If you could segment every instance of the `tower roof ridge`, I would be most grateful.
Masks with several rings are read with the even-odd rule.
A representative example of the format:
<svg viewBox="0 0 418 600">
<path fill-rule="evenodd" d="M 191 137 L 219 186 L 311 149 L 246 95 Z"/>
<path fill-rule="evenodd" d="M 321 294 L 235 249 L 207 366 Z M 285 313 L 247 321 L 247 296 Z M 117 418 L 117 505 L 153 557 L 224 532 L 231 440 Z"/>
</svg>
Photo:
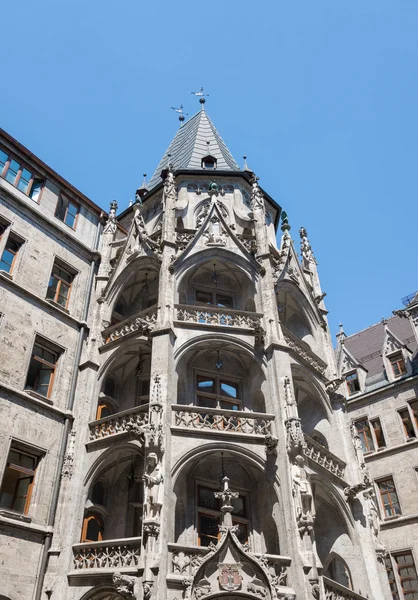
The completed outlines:
<svg viewBox="0 0 418 600">
<path fill-rule="evenodd" d="M 206 156 L 211 155 L 217 160 L 217 170 L 227 170 L 240 171 L 239 167 L 220 135 L 202 105 L 202 109 L 181 125 L 168 148 L 163 156 L 148 185 L 149 191 L 161 182 L 160 174 L 163 169 L 167 167 L 168 163 L 172 163 L 175 170 L 182 169 L 200 169 L 202 159 Z"/>
</svg>

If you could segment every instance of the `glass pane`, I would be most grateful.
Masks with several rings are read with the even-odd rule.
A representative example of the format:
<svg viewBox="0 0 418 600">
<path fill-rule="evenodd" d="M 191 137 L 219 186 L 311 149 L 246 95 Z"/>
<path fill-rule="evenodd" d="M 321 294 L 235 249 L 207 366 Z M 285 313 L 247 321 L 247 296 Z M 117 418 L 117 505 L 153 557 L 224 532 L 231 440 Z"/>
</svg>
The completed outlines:
<svg viewBox="0 0 418 600">
<path fill-rule="evenodd" d="M 0 175 L 3 170 L 6 162 L 8 160 L 8 156 L 4 151 L 0 149 Z"/>
<path fill-rule="evenodd" d="M 218 531 L 219 517 L 203 514 L 199 514 L 199 538 L 201 546 L 208 546 L 212 542 L 216 543 L 218 539 Z"/>
<path fill-rule="evenodd" d="M 238 396 L 238 385 L 234 383 L 226 382 L 222 382 L 221 380 L 221 394 L 233 398 L 237 398 Z"/>
<path fill-rule="evenodd" d="M 34 180 L 31 190 L 30 194 L 30 198 L 35 201 L 38 201 L 42 187 L 43 183 L 42 180 Z"/>
<path fill-rule="evenodd" d="M 214 398 L 207 398 L 202 396 L 198 396 L 197 399 L 197 406 L 212 408 L 216 408 L 216 399 Z"/>
<path fill-rule="evenodd" d="M 44 360 L 48 362 L 53 365 L 54 365 L 56 361 L 56 355 L 49 351 L 44 349 L 43 352 L 43 356 Z"/>
<path fill-rule="evenodd" d="M 18 189 L 25 193 L 27 193 L 29 186 L 30 181 L 32 177 L 32 173 L 26 169 L 23 169 L 21 173 L 21 177 L 20 177 L 18 185 Z"/>
<path fill-rule="evenodd" d="M 69 226 L 73 228 L 74 228 L 75 221 L 75 217 L 68 212 L 65 218 L 65 223 Z"/>
<path fill-rule="evenodd" d="M 13 184 L 14 184 L 19 170 L 20 168 L 20 164 L 16 161 L 13 159 L 11 161 L 5 177 L 7 181 L 8 181 Z"/>
<path fill-rule="evenodd" d="M 198 376 L 197 381 L 198 389 L 204 391 L 212 393 L 214 393 L 214 380 L 200 376 Z"/>
<path fill-rule="evenodd" d="M 229 308 L 233 309 L 233 304 L 232 297 L 222 294 L 217 294 L 216 297 L 216 302 L 217 306 L 222 307 Z"/>
<path fill-rule="evenodd" d="M 20 465 L 27 469 L 35 470 L 36 462 L 36 461 L 35 457 L 27 455 L 22 453 L 23 454 L 20 454 Z"/>
<path fill-rule="evenodd" d="M 59 305 L 65 307 L 67 303 L 69 288 L 64 282 L 61 282 L 60 291 L 57 301 Z"/>
<path fill-rule="evenodd" d="M 84 541 L 99 541 L 99 540 L 101 536 L 101 526 L 99 522 L 96 518 L 93 517 L 89 519 L 86 534 L 86 540 Z"/>
<path fill-rule="evenodd" d="M 233 514 L 241 516 L 246 516 L 245 501 L 245 500 L 243 496 L 239 496 L 239 497 L 232 500 L 233 510 Z"/>
<path fill-rule="evenodd" d="M 215 510 L 219 510 L 219 501 L 215 498 L 214 494 L 217 490 L 212 489 L 203 487 L 199 487 L 198 492 L 198 504 L 203 507 L 208 508 Z"/>
<path fill-rule="evenodd" d="M 200 290 L 196 290 L 196 300 L 197 304 L 206 304 L 211 305 L 213 297 L 211 292 L 202 291 Z"/>
<path fill-rule="evenodd" d="M 49 283 L 47 291 L 47 298 L 52 299 L 56 298 L 55 297 L 56 291 L 58 284 L 58 280 L 53 277 L 51 277 Z"/>
</svg>

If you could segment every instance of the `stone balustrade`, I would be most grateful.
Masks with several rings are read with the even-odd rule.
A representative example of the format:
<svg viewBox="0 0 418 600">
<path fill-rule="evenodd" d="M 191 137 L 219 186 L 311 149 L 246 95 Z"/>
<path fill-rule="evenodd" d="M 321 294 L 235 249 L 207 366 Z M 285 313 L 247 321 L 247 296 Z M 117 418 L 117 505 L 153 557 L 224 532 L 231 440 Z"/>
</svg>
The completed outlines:
<svg viewBox="0 0 418 600">
<path fill-rule="evenodd" d="M 147 335 L 155 326 L 157 318 L 157 306 L 155 305 L 121 321 L 103 330 L 102 333 L 104 344 L 108 344 L 128 335 L 135 332 L 139 332 L 142 334 Z"/>
<path fill-rule="evenodd" d="M 321 358 L 314 353 L 308 344 L 298 338 L 292 333 L 284 326 L 281 326 L 285 341 L 289 348 L 295 352 L 295 353 L 316 370 L 322 374 L 324 374 L 327 365 Z"/>
<path fill-rule="evenodd" d="M 177 427 L 187 428 L 188 429 L 238 433 L 248 435 L 271 435 L 272 423 L 274 416 L 262 413 L 258 413 L 242 411 L 215 409 L 204 407 L 181 405 L 173 405 L 173 425 Z"/>
<path fill-rule="evenodd" d="M 184 305 L 180 304 L 175 306 L 175 319 L 180 322 L 195 323 L 207 325 L 223 326 L 227 326 L 254 330 L 259 331 L 263 330 L 261 322 L 262 314 L 253 312 L 235 310 L 213 306 L 204 306 Z"/>
<path fill-rule="evenodd" d="M 139 565 L 141 546 L 141 537 L 110 540 L 105 540 L 97 542 L 87 542 L 73 545 L 73 559 L 74 569 L 78 570 L 89 569 L 112 569 L 119 570 L 125 568 L 134 568 Z"/>
<path fill-rule="evenodd" d="M 135 407 L 130 409 L 116 413 L 95 421 L 89 424 L 90 432 L 90 441 L 101 439 L 114 435 L 122 433 L 132 433 L 139 432 L 141 428 L 148 424 L 148 414 L 149 404 Z"/>
<path fill-rule="evenodd" d="M 324 576 L 322 576 L 323 581 L 325 593 L 325 600 L 367 600 L 366 597 L 353 591 L 338 583 Z"/>
<path fill-rule="evenodd" d="M 342 479 L 344 478 L 346 463 L 332 453 L 326 448 L 305 434 L 304 436 L 306 444 L 304 451 L 305 456 L 324 468 L 334 475 Z"/>
</svg>

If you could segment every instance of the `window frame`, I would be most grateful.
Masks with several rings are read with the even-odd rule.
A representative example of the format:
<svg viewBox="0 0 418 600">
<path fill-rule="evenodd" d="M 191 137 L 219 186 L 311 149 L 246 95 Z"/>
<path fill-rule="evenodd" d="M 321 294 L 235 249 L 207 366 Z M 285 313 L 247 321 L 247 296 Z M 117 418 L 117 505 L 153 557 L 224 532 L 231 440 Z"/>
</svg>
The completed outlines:
<svg viewBox="0 0 418 600">
<path fill-rule="evenodd" d="M 35 459 L 35 466 L 33 478 L 30 487 L 29 492 L 26 497 L 24 511 L 18 511 L 8 508 L 0 506 L 0 510 L 12 514 L 12 513 L 18 517 L 23 517 L 27 520 L 31 521 L 30 513 L 31 507 L 36 504 L 38 495 L 41 488 L 40 484 L 44 467 L 42 459 L 44 459 L 48 450 L 27 443 L 23 440 L 14 438 L 10 438 L 9 444 L 5 456 L 3 464 L 1 465 L 0 494 L 7 468 L 9 456 L 12 451 L 27 455 Z"/>
<path fill-rule="evenodd" d="M 406 442 L 410 442 L 418 439 L 418 409 L 416 415 L 411 405 L 411 404 L 416 402 L 418 405 L 418 398 L 414 398 L 407 401 L 403 407 L 397 409 L 397 413 L 398 413 L 405 439 Z M 414 434 L 413 436 L 409 436 L 407 432 L 405 427 L 404 420 L 401 415 L 401 413 L 407 411 L 409 416 L 409 419 L 411 423 Z"/>
<path fill-rule="evenodd" d="M 346 384 L 349 396 L 353 396 L 358 393 L 361 392 L 360 380 L 359 378 L 357 369 L 348 372 L 344 374 L 344 377 L 346 381 Z M 358 389 L 354 391 L 351 391 L 351 389 L 349 385 L 348 377 L 349 377 L 353 375 L 357 376 L 356 377 L 356 378 L 350 381 L 356 381 L 358 386 Z"/>
<path fill-rule="evenodd" d="M 411 555 L 412 562 L 408 564 L 414 567 L 415 572 L 414 579 L 417 579 L 418 574 L 417 563 L 415 559 L 414 553 L 412 548 L 409 547 L 404 549 L 394 551 L 389 553 L 388 558 L 390 562 L 390 567 L 386 564 L 386 569 L 388 576 L 389 584 L 395 584 L 396 590 L 391 590 L 393 600 L 401 600 L 401 597 L 405 599 L 405 594 L 416 592 L 418 591 L 418 587 L 415 589 L 404 589 L 403 586 L 404 581 L 407 581 L 411 577 L 402 578 L 400 574 L 400 569 L 405 567 L 405 565 L 400 565 L 397 561 L 397 557 L 407 555 Z M 391 570 L 393 575 L 393 579 L 389 579 L 389 570 Z"/>
<path fill-rule="evenodd" d="M 0 149 L 8 155 L 4 166 L 0 173 L 0 177 L 12 185 L 35 203 L 40 204 L 42 193 L 45 186 L 45 179 L 42 177 L 37 175 L 27 164 L 24 160 L 16 158 L 13 152 L 6 151 L 2 146 Z M 13 160 L 20 165 L 14 182 L 7 180 L 6 176 L 9 170 L 10 165 Z M 18 187 L 24 170 L 26 170 L 31 174 L 31 178 L 29 180 L 27 191 L 22 190 Z M 41 186 L 38 197 L 35 201 L 31 195 L 35 181 L 41 181 Z"/>
<path fill-rule="evenodd" d="M 33 342 L 30 356 L 26 371 L 26 377 L 24 390 L 28 393 L 36 394 L 40 396 L 44 399 L 50 400 L 52 394 L 54 383 L 56 377 L 59 361 L 63 350 L 50 343 L 40 336 L 36 335 Z M 34 355 L 34 347 L 37 346 L 56 356 L 54 367 L 48 385 L 47 395 L 42 394 L 34 389 L 27 388 L 29 371 L 31 366 L 32 360 L 36 360 L 38 362 L 47 366 L 52 366 L 52 364 Z"/>
<path fill-rule="evenodd" d="M 396 380 L 407 374 L 407 367 L 404 352 L 400 349 L 386 356 L 392 370 L 392 377 Z M 395 373 L 395 365 L 398 366 L 401 362 L 403 365 L 403 370 L 398 374 Z M 396 360 L 398 356 L 401 360 Z"/>
<path fill-rule="evenodd" d="M 54 215 L 55 217 L 68 227 L 75 231 L 76 231 L 77 227 L 78 219 L 80 213 L 81 205 L 78 201 L 71 199 L 64 193 L 60 192 L 57 203 Z M 72 204 L 77 207 L 77 214 L 75 215 L 74 224 L 72 225 L 68 224 L 66 221 L 68 213 L 68 208 L 70 204 Z M 61 202 L 63 205 L 66 201 L 65 207 L 64 214 L 62 218 L 59 216 L 61 208 Z"/>
<path fill-rule="evenodd" d="M 212 308 L 216 308 L 222 310 L 228 311 L 229 310 L 236 310 L 237 303 L 236 302 L 236 294 L 228 290 L 224 290 L 216 286 L 216 289 L 208 286 L 194 285 L 194 294 L 193 301 L 195 306 Z M 232 306 L 231 308 L 219 306 L 219 305 L 214 303 L 214 301 L 218 295 L 222 295 L 229 296 L 232 300 Z M 199 303 L 197 299 L 197 293 L 200 292 L 211 294 L 212 298 L 212 304 Z"/>
<path fill-rule="evenodd" d="M 394 476 L 393 474 L 389 474 L 375 480 L 375 484 L 377 488 L 377 492 L 376 497 L 378 497 L 380 502 L 380 511 L 382 520 L 386 521 L 389 520 L 396 519 L 402 516 L 402 508 Z M 399 508 L 399 513 L 397 514 L 386 515 L 385 506 L 383 499 L 383 495 L 389 495 L 389 504 L 392 510 L 393 508 L 393 503 L 390 494 L 395 493 L 397 501 Z M 379 484 L 389 481 L 390 479 L 392 482 L 393 486 L 391 491 L 384 491 L 382 494 Z"/>
<path fill-rule="evenodd" d="M 202 369 L 194 369 L 194 406 L 201 408 L 212 408 L 209 406 L 205 407 L 198 404 L 197 397 L 200 396 L 207 398 L 214 399 L 216 403 L 215 410 L 236 410 L 232 408 L 221 408 L 221 401 L 227 402 L 231 404 L 234 403 L 233 399 L 229 400 L 230 396 L 225 396 L 221 394 L 221 383 L 229 381 L 237 386 L 237 397 L 234 402 L 240 407 L 236 411 L 243 411 L 244 398 L 242 396 L 243 387 L 242 384 L 242 379 L 231 376 L 204 370 Z M 198 390 L 198 377 L 205 377 L 214 380 L 216 391 L 214 392 L 204 392 Z"/>
<path fill-rule="evenodd" d="M 0 261 L 0 265 L 3 260 L 3 256 L 6 250 L 11 254 L 13 254 L 13 258 L 8 271 L 0 267 L 0 271 L 9 275 L 12 276 L 15 269 L 18 255 L 24 243 L 24 241 L 20 236 L 10 229 L 4 244 L 1 251 Z M 10 242 L 17 245 L 17 250 L 15 251 L 8 249 L 8 245 Z M 4 235 L 4 231 L 2 235 Z"/>
<path fill-rule="evenodd" d="M 51 302 L 57 305 L 61 308 L 67 310 L 69 305 L 74 282 L 77 272 L 69 266 L 65 264 L 59 259 L 55 258 L 52 267 L 50 276 L 48 282 L 46 295 L 46 299 Z M 71 281 L 69 283 L 59 276 L 54 277 L 58 280 L 58 283 L 53 298 L 48 298 L 48 292 L 51 286 L 50 285 L 51 280 L 54 276 L 54 270 L 57 269 L 62 271 L 68 275 Z M 63 281 L 65 286 L 68 286 L 68 292 L 66 300 L 65 306 L 64 306 L 58 302 Z"/>
<path fill-rule="evenodd" d="M 104 520 L 101 515 L 95 512 L 89 511 L 83 517 L 82 531 L 81 532 L 80 543 L 93 543 L 103 541 L 104 531 Z M 99 533 L 98 540 L 87 540 L 87 533 L 89 522 L 94 519 L 99 525 Z"/>
</svg>

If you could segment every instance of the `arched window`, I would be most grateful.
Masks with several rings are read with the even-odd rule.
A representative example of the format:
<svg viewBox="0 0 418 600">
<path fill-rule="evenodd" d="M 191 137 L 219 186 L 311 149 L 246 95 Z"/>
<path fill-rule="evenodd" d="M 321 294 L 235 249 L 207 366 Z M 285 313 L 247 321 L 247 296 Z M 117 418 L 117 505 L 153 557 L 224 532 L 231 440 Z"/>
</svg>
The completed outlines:
<svg viewBox="0 0 418 600">
<path fill-rule="evenodd" d="M 92 491 L 91 497 L 91 501 L 96 505 L 104 506 L 105 504 L 105 487 L 102 481 L 97 481 L 94 485 Z"/>
<path fill-rule="evenodd" d="M 115 381 L 112 377 L 108 377 L 105 382 L 104 389 L 104 394 L 107 396 L 114 398 L 116 397 L 116 386 Z"/>
<path fill-rule="evenodd" d="M 229 410 L 240 410 L 242 405 L 240 397 L 240 389 L 239 380 L 226 376 L 211 374 L 198 373 L 196 376 L 196 398 L 195 402 L 197 406 L 226 409 Z"/>
<path fill-rule="evenodd" d="M 328 565 L 326 570 L 330 579 L 339 583 L 352 590 L 352 581 L 350 571 L 345 561 L 338 555 L 334 555 Z"/>
<path fill-rule="evenodd" d="M 88 542 L 101 541 L 103 538 L 103 533 L 104 529 L 103 520 L 98 515 L 89 513 L 85 517 L 83 523 L 82 533 L 81 538 L 81 542 Z"/>
<path fill-rule="evenodd" d="M 314 431 L 311 435 L 311 437 L 313 440 L 327 449 L 328 449 L 328 443 L 324 435 L 321 433 L 317 431 Z"/>
</svg>

